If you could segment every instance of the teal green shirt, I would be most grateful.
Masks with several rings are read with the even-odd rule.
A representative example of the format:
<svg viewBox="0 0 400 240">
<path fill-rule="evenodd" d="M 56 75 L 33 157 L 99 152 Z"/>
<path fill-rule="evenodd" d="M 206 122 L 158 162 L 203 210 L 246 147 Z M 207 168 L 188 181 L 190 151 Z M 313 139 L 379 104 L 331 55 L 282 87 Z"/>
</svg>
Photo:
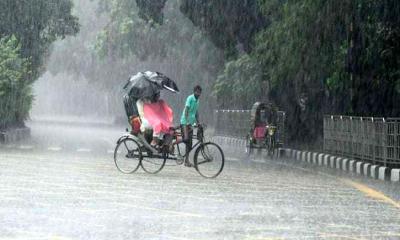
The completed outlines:
<svg viewBox="0 0 400 240">
<path fill-rule="evenodd" d="M 195 98 L 194 94 L 188 96 L 185 104 L 185 107 L 182 114 L 181 119 L 181 124 L 184 125 L 191 124 L 192 126 L 195 122 L 196 124 L 196 114 L 198 109 L 199 103 L 198 99 Z M 185 108 L 188 107 L 188 119 L 185 118 Z"/>
</svg>

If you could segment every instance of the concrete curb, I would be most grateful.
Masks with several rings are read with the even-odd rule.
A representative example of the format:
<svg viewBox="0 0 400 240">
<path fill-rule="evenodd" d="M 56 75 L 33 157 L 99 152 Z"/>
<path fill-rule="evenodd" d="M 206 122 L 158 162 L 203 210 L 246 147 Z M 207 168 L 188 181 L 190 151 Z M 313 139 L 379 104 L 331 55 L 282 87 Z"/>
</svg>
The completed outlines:
<svg viewBox="0 0 400 240">
<path fill-rule="evenodd" d="M 390 178 L 392 182 L 400 182 L 400 169 L 392 169 L 391 172 L 391 178 Z"/>
<path fill-rule="evenodd" d="M 282 148 L 280 151 L 282 156 L 294 159 L 298 161 L 304 162 L 319 166 L 323 166 L 339 170 L 346 172 L 352 173 L 381 180 L 389 180 L 393 182 L 400 182 L 400 169 L 391 169 L 386 167 L 364 162 L 352 159 L 335 156 L 328 154 L 305 151 L 293 150 L 295 149 Z"/>
<path fill-rule="evenodd" d="M 319 166 L 323 166 L 363 176 L 370 177 L 375 179 L 391 181 L 400 183 L 400 169 L 392 169 L 385 167 L 364 162 L 353 159 L 345 158 L 323 153 L 295 150 L 297 149 L 280 148 L 278 152 L 278 157 L 285 157 L 293 159 L 302 162 Z M 215 136 L 211 139 L 215 142 L 221 144 L 227 144 L 233 148 L 245 148 L 245 139 L 241 139 L 232 137 Z"/>
</svg>

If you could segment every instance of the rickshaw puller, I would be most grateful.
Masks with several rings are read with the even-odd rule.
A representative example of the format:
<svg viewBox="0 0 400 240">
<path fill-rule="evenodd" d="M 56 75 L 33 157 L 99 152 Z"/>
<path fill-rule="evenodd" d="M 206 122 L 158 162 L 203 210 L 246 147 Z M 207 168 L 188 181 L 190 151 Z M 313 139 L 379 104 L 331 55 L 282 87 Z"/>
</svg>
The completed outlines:
<svg viewBox="0 0 400 240">
<path fill-rule="evenodd" d="M 198 108 L 199 104 L 199 98 L 202 92 L 202 88 L 198 85 L 194 87 L 193 94 L 187 97 L 184 109 L 181 118 L 181 128 L 183 140 L 186 145 L 186 149 L 185 166 L 190 167 L 194 166 L 189 162 L 189 153 L 192 147 L 193 133 L 192 126 L 200 123 L 199 120 Z"/>
</svg>

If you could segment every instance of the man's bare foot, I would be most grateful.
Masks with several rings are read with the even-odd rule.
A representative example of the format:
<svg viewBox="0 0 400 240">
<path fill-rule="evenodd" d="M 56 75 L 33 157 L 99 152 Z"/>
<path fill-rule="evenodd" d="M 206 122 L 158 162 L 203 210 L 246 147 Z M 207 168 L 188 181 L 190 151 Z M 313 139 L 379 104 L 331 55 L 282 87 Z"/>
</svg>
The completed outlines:
<svg viewBox="0 0 400 240">
<path fill-rule="evenodd" d="M 188 161 L 185 161 L 184 165 L 187 167 L 193 167 L 193 164 Z"/>
</svg>

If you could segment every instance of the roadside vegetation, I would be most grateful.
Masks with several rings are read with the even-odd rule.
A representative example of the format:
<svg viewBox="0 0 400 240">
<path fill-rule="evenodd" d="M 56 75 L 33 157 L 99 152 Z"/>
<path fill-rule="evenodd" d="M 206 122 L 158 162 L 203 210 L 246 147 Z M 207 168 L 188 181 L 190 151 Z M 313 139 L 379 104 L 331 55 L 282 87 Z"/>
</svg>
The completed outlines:
<svg viewBox="0 0 400 240">
<path fill-rule="evenodd" d="M 249 109 L 255 101 L 271 101 L 287 113 L 288 141 L 315 141 L 322 134 L 322 118 L 324 114 L 337 114 L 392 117 L 400 117 L 400 28 L 400 2 L 396 0 L 379 1 L 371 0 L 307 0 L 303 1 L 287 0 L 230 0 L 214 1 L 170 0 L 154 1 L 132 0 L 112 0 L 74 1 L 76 9 L 70 0 L 40 1 L 34 5 L 25 0 L 0 3 L 1 68 L 5 69 L 0 75 L 1 129 L 13 124 L 22 124 L 32 103 L 31 84 L 43 73 L 52 43 L 57 39 L 76 34 L 82 28 L 78 36 L 59 43 L 55 47 L 47 68 L 52 74 L 67 73 L 81 77 L 109 92 L 110 107 L 120 103 L 120 87 L 130 74 L 146 70 L 160 71 L 175 80 L 184 94 L 168 99 L 175 108 L 180 109 L 186 93 L 190 92 L 193 84 L 201 84 L 208 96 L 202 106 L 203 115 L 211 119 L 213 109 Z M 72 12 L 80 17 L 80 24 Z"/>
<path fill-rule="evenodd" d="M 26 0 L 16 0 L 14 1 L 1 1 L 0 6 L 0 130 L 12 127 L 23 126 L 31 108 L 33 98 L 32 91 L 32 84 L 43 72 L 50 48 L 51 44 L 56 40 L 67 36 L 76 34 L 79 30 L 78 19 L 71 14 L 71 11 L 73 6 L 71 0 L 41 0 L 33 2 Z"/>
</svg>

